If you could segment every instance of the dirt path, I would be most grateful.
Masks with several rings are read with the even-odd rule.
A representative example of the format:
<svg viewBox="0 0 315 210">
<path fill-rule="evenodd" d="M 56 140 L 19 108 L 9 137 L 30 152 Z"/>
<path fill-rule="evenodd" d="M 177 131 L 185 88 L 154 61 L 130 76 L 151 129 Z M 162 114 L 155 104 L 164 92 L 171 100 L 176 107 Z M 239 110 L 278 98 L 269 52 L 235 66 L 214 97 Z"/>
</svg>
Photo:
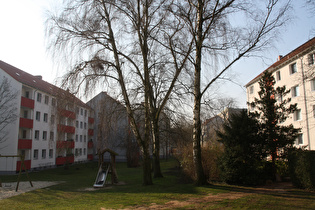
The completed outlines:
<svg viewBox="0 0 315 210">
<path fill-rule="evenodd" d="M 192 206 L 196 209 L 203 209 L 210 206 L 212 202 L 220 201 L 226 199 L 232 200 L 237 199 L 254 194 L 259 194 L 282 193 L 286 193 L 288 190 L 293 188 L 292 183 L 278 183 L 267 186 L 254 188 L 245 188 L 239 187 L 239 191 L 226 193 L 220 193 L 215 195 L 211 194 L 205 196 L 192 198 L 184 201 L 180 200 L 176 200 L 170 201 L 164 204 L 157 204 L 153 203 L 148 206 L 137 206 L 130 208 L 126 209 L 142 209 L 140 210 L 149 209 L 171 209 L 182 208 Z"/>
</svg>

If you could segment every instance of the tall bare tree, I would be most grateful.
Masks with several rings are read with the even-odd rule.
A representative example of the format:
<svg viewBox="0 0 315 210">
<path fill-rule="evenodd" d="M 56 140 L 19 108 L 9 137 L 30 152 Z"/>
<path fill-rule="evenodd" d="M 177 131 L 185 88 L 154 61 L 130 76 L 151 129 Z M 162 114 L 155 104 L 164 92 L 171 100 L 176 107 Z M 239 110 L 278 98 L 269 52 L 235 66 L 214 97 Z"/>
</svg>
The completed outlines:
<svg viewBox="0 0 315 210">
<path fill-rule="evenodd" d="M 7 140 L 7 134 L 6 129 L 8 125 L 15 121 L 18 117 L 19 116 L 15 113 L 17 112 L 17 108 L 15 105 L 15 99 L 16 99 L 18 95 L 18 91 L 12 89 L 11 85 L 6 77 L 2 77 L 0 83 L 0 145 L 1 145 L 0 149 L 5 147 L 3 143 Z"/>
<path fill-rule="evenodd" d="M 152 184 L 151 171 L 151 164 L 149 151 L 150 133 L 152 131 L 155 144 L 159 146 L 159 138 L 158 119 L 171 93 L 173 87 L 180 72 L 183 68 L 188 54 L 182 53 L 187 47 L 176 46 L 174 42 L 179 44 L 177 33 L 181 31 L 180 24 L 174 27 L 163 26 L 168 16 L 168 5 L 173 1 L 165 0 L 148 1 L 144 0 L 123 1 L 99 0 L 79 0 L 75 1 L 67 1 L 67 5 L 60 14 L 51 14 L 48 18 L 48 33 L 50 37 L 50 45 L 55 53 L 63 52 L 63 56 L 71 55 L 70 62 L 74 63 L 62 82 L 69 87 L 83 86 L 86 92 L 97 82 L 107 81 L 110 77 L 120 85 L 123 100 L 126 107 L 132 130 L 141 148 L 143 157 L 143 184 L 147 185 Z M 137 125 L 134 103 L 139 100 L 144 103 L 144 136 Z M 166 70 L 174 70 L 168 83 L 163 86 L 156 85 L 156 75 L 154 69 Z M 154 151 L 155 163 L 155 176 L 161 176 L 159 164 L 159 147 L 156 146 Z M 154 57 L 154 50 L 162 48 L 169 51 L 161 57 Z M 169 68 L 170 64 L 169 59 L 165 59 L 165 55 L 170 56 L 170 59 L 175 61 L 172 69 Z M 159 93 L 153 90 L 161 90 L 157 87 L 167 87 Z M 176 25 L 176 19 L 171 19 L 172 26 Z"/>
<path fill-rule="evenodd" d="M 203 96 L 210 86 L 228 70 L 237 61 L 243 57 L 248 56 L 260 50 L 268 44 L 275 35 L 276 30 L 285 24 L 287 17 L 287 12 L 289 8 L 289 2 L 282 3 L 277 0 L 270 0 L 262 2 L 255 1 L 221 0 L 184 0 L 177 2 L 177 6 L 174 10 L 178 17 L 185 21 L 188 30 L 194 41 L 194 52 L 191 57 L 190 61 L 194 70 L 194 83 L 193 92 L 194 98 L 193 117 L 194 121 L 193 142 L 194 160 L 196 176 L 196 184 L 201 185 L 207 183 L 203 170 L 201 159 L 201 118 L 200 114 Z M 202 72 L 209 75 L 204 76 Z M 211 66 L 206 64 L 216 64 Z"/>
</svg>

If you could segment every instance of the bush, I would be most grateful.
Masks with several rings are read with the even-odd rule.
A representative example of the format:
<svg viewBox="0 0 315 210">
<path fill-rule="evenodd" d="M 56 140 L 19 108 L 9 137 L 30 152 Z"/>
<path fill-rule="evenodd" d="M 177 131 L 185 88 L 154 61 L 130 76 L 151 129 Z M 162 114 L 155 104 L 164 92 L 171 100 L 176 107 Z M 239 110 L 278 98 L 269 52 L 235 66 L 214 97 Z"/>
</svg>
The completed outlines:
<svg viewBox="0 0 315 210">
<path fill-rule="evenodd" d="M 292 149 L 289 153 L 288 159 L 290 176 L 292 181 L 293 185 L 300 188 L 311 189 L 315 189 L 315 151 L 308 151 L 300 149 L 296 149 L 294 150 Z"/>
<path fill-rule="evenodd" d="M 214 181 L 220 181 L 220 171 L 218 167 L 218 160 L 224 151 L 220 145 L 215 145 L 207 146 L 209 145 L 202 147 L 202 163 L 204 171 L 204 173 L 206 177 L 209 182 Z M 193 151 L 191 145 L 187 145 L 181 148 L 179 153 L 177 153 L 176 157 L 180 163 L 180 165 L 184 174 L 186 178 L 186 180 L 196 180 L 194 167 L 193 156 Z"/>
</svg>

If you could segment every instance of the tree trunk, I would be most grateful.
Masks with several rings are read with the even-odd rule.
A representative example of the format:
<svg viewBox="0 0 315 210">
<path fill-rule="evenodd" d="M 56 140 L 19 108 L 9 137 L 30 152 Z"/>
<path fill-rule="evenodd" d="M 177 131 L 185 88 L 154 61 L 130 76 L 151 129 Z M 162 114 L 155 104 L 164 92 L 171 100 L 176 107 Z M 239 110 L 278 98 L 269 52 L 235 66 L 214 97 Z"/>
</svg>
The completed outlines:
<svg viewBox="0 0 315 210">
<path fill-rule="evenodd" d="M 203 19 L 202 15 L 203 11 L 203 2 L 198 0 L 198 24 L 196 44 L 196 54 L 194 80 L 194 103 L 193 118 L 194 122 L 193 137 L 193 160 L 194 162 L 196 179 L 195 182 L 196 185 L 203 185 L 207 183 L 202 165 L 201 152 L 201 144 L 200 146 L 201 138 L 201 121 L 200 117 L 201 105 L 201 97 L 202 97 L 200 88 L 201 80 L 201 69 L 202 47 L 202 34 L 203 30 L 202 29 Z"/>
<path fill-rule="evenodd" d="M 159 128 L 158 119 L 154 119 L 152 122 L 153 140 L 153 168 L 154 178 L 161 177 L 163 177 L 161 170 L 160 163 L 160 143 Z"/>
</svg>

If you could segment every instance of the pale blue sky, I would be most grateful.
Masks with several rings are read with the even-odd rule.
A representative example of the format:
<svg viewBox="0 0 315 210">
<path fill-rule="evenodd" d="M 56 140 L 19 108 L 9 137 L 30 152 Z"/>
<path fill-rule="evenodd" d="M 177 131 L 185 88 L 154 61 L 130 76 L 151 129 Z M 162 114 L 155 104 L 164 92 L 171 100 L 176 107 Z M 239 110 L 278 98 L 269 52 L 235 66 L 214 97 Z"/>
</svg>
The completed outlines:
<svg viewBox="0 0 315 210">
<path fill-rule="evenodd" d="M 45 17 L 44 14 L 45 9 L 56 3 L 56 0 L 0 0 L 0 60 L 8 63 L 34 75 L 42 75 L 44 80 L 53 83 L 58 73 L 56 64 L 54 66 L 50 56 L 46 51 L 45 43 L 44 24 Z M 236 75 L 235 80 L 240 85 L 228 84 L 226 83 L 222 89 L 224 95 L 233 97 L 237 99 L 239 107 L 246 107 L 246 97 L 245 88 L 240 88 L 277 60 L 277 55 L 285 55 L 311 38 L 315 36 L 314 30 L 311 35 L 311 29 L 315 30 L 315 15 L 310 13 L 304 6 L 304 0 L 293 0 L 293 6 L 295 19 L 287 25 L 286 29 L 282 33 L 274 48 L 262 54 L 267 59 L 246 59 L 236 64 L 231 71 L 232 74 Z"/>
</svg>

